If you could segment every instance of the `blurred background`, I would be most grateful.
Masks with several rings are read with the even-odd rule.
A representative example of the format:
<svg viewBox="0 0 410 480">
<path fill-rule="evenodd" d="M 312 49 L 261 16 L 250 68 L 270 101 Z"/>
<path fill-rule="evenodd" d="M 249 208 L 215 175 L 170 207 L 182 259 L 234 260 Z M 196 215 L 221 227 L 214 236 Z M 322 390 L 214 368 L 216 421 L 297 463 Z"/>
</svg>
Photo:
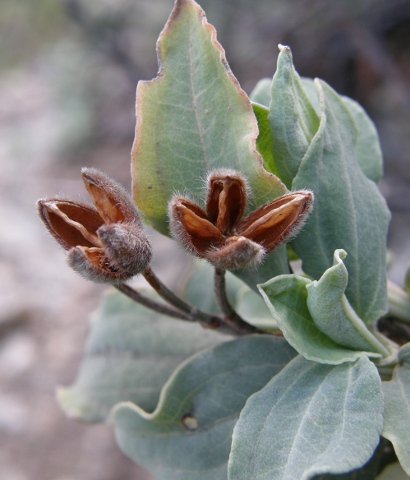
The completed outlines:
<svg viewBox="0 0 410 480">
<path fill-rule="evenodd" d="M 130 153 L 135 127 L 134 106 L 136 85 L 139 79 L 152 79 L 157 73 L 155 42 L 172 8 L 173 0 L 0 0 L 0 309 L 0 478 L 6 480 L 136 480 L 152 478 L 118 452 L 110 428 L 105 426 L 83 426 L 65 418 L 57 406 L 54 396 L 55 385 L 72 383 L 80 359 L 88 328 L 87 317 L 97 306 L 103 289 L 81 280 L 66 267 L 63 253 L 45 231 L 36 216 L 35 200 L 60 194 L 87 201 L 80 178 L 81 166 L 96 166 L 130 188 Z M 248 94 L 261 77 L 272 77 L 275 70 L 278 43 L 291 45 L 296 68 L 301 75 L 325 79 L 340 93 L 351 96 L 364 106 L 378 127 L 385 161 L 385 177 L 380 186 L 393 213 L 388 245 L 395 255 L 390 277 L 402 285 L 405 265 L 410 261 L 410 0 L 202 0 L 209 22 L 215 25 L 233 71 Z M 168 240 L 153 235 L 157 261 L 166 277 L 172 269 Z"/>
</svg>

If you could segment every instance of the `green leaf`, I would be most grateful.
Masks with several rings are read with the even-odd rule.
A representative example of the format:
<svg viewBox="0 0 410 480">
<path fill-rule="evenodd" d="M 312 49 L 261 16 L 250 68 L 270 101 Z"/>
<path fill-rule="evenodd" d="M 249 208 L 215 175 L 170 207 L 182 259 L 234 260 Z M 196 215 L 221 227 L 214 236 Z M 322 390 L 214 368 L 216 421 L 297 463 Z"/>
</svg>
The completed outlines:
<svg viewBox="0 0 410 480">
<path fill-rule="evenodd" d="M 325 271 L 319 281 L 313 281 L 306 286 L 308 292 L 307 305 L 314 322 L 319 329 L 321 331 L 338 344 L 351 349 L 376 353 L 387 357 L 390 353 L 377 339 L 368 329 L 364 323 L 357 315 L 350 305 L 344 293 L 348 283 L 348 273 L 343 261 L 346 256 L 345 250 L 336 250 L 334 253 L 334 265 Z"/>
<path fill-rule="evenodd" d="M 311 104 L 314 108 L 317 114 L 319 115 L 320 111 L 320 105 L 318 93 L 314 80 L 311 78 L 304 77 L 300 77 L 300 80 L 304 90 Z"/>
<path fill-rule="evenodd" d="M 356 138 L 354 139 L 355 157 L 364 174 L 371 180 L 377 183 L 381 180 L 383 174 L 382 169 L 383 159 L 377 131 L 373 122 L 362 107 L 355 101 L 345 96 L 340 97 L 350 113 L 356 129 Z M 320 107 L 318 94 L 315 82 L 311 79 L 302 77 L 301 81 L 307 95 L 315 110 L 319 113 Z"/>
<path fill-rule="evenodd" d="M 297 351 L 307 359 L 326 364 L 337 364 L 354 361 L 363 353 L 340 346 L 319 330 L 315 324 L 307 306 L 308 293 L 306 288 L 312 281 L 297 275 L 282 275 L 258 286 L 274 318 L 286 339 Z M 376 356 L 378 354 L 369 354 Z"/>
<path fill-rule="evenodd" d="M 343 248 L 347 253 L 346 266 L 349 273 L 349 281 L 346 291 L 346 296 L 359 317 L 368 324 L 374 323 L 387 310 L 386 277 L 386 237 L 390 214 L 375 184 L 364 175 L 356 160 L 355 153 L 356 130 L 350 113 L 339 96 L 324 82 L 316 81 L 316 85 L 320 94 L 322 107 L 320 128 L 311 143 L 292 184 L 293 189 L 309 188 L 315 192 L 314 209 L 301 234 L 292 242 L 292 246 L 303 262 L 303 270 L 313 278 L 319 278 L 324 271 L 331 266 L 334 249 Z"/>
<path fill-rule="evenodd" d="M 130 403 L 119 404 L 113 411 L 113 419 L 115 426 L 117 439 L 122 450 L 135 461 L 141 463 L 155 475 L 157 480 L 227 480 L 227 464 L 230 448 L 232 431 L 241 409 L 250 395 L 261 388 L 294 357 L 295 353 L 284 339 L 267 336 L 247 336 L 234 341 L 225 343 L 192 358 L 176 370 L 163 389 L 158 407 L 151 415 Z"/>
<path fill-rule="evenodd" d="M 152 411 L 156 407 L 161 389 L 175 368 L 194 353 L 229 339 L 230 338 L 209 330 L 205 330 L 196 324 L 192 324 L 161 316 L 133 302 L 118 292 L 111 292 L 104 297 L 101 306 L 92 319 L 91 330 L 86 349 L 85 356 L 73 386 L 58 389 L 58 398 L 61 406 L 68 416 L 87 422 L 102 422 L 116 403 L 129 400 L 137 403 L 147 411 Z"/>
<path fill-rule="evenodd" d="M 346 265 L 350 275 L 346 295 L 356 312 L 367 324 L 373 323 L 386 312 L 387 305 L 385 263 L 386 251 L 385 247 L 387 230 L 390 214 L 374 183 L 380 179 L 382 159 L 376 131 L 371 121 L 359 105 L 349 99 L 340 97 L 326 84 L 318 80 L 300 79 L 293 66 L 291 53 L 289 47 L 282 47 L 278 60 L 278 66 L 272 85 L 272 98 L 269 117 L 271 123 L 273 152 L 279 175 L 288 187 L 294 189 L 308 188 L 313 190 L 316 198 L 313 212 L 301 234 L 292 242 L 292 246 L 303 261 L 304 271 L 314 278 L 319 278 L 326 269 L 331 266 L 333 251 L 342 247 L 349 255 Z"/>
<path fill-rule="evenodd" d="M 286 189 L 279 179 L 263 169 L 262 160 L 256 149 L 257 123 L 249 99 L 238 83 L 228 66 L 223 49 L 217 41 L 214 27 L 207 23 L 204 12 L 194 0 L 177 0 L 173 11 L 158 41 L 157 48 L 160 66 L 158 77 L 152 81 L 139 83 L 137 90 L 137 116 L 136 135 L 132 156 L 133 192 L 135 201 L 149 223 L 163 233 L 167 233 L 167 202 L 176 191 L 189 195 L 194 201 L 203 202 L 203 183 L 210 170 L 223 167 L 239 170 L 247 177 L 252 191 L 252 200 L 248 206 L 252 209 L 284 193 Z"/>
<path fill-rule="evenodd" d="M 391 441 L 394 447 L 397 456 L 404 470 L 410 476 L 410 352 L 410 344 L 406 344 L 399 352 L 399 358 L 402 362 L 394 369 L 392 381 L 383 382 L 383 391 L 385 398 L 384 427 L 382 435 Z"/>
<path fill-rule="evenodd" d="M 258 122 L 259 134 L 257 138 L 256 144 L 258 152 L 262 155 L 263 160 L 263 164 L 266 170 L 278 176 L 278 171 L 272 154 L 271 141 L 271 133 L 269 121 L 268 117 L 269 113 L 269 109 L 260 104 L 256 103 L 252 103 L 254 113 L 255 113 Z"/>
<path fill-rule="evenodd" d="M 229 480 L 247 480 L 251 479 L 266 480 L 306 480 L 323 473 L 344 473 L 361 466 L 369 460 L 378 443 L 383 424 L 383 398 L 380 379 L 376 368 L 367 357 L 361 357 L 357 362 L 331 366 L 309 362 L 299 355 L 260 391 L 249 398 L 235 427 L 229 464 Z"/>
<path fill-rule="evenodd" d="M 269 108 L 271 100 L 271 94 L 272 78 L 263 78 L 257 83 L 254 89 L 249 96 L 252 102 L 254 102 Z"/>
<path fill-rule="evenodd" d="M 377 131 L 374 124 L 363 108 L 355 101 L 347 97 L 341 97 L 353 118 L 357 132 L 357 136 L 355 146 L 355 156 L 364 174 L 371 180 L 377 183 L 381 180 L 383 173 L 382 169 L 383 165 L 383 161 L 382 154 Z"/>
<path fill-rule="evenodd" d="M 297 173 L 300 165 L 319 127 L 319 118 L 308 98 L 298 75 L 293 66 L 292 55 L 289 47 L 280 47 L 281 51 L 278 58 L 277 70 L 273 78 L 272 85 L 269 117 L 272 139 L 272 152 L 280 177 L 287 187 L 291 188 L 293 179 Z"/>
</svg>

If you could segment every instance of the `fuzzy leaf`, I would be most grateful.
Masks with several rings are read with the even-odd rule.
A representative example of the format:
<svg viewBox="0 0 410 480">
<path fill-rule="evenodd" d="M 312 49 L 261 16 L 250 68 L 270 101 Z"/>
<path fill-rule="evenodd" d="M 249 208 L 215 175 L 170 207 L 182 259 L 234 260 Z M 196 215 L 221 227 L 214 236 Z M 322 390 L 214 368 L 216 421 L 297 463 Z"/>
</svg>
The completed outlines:
<svg viewBox="0 0 410 480">
<path fill-rule="evenodd" d="M 359 317 L 368 324 L 374 323 L 387 310 L 386 275 L 386 237 L 390 214 L 375 184 L 364 175 L 355 158 L 355 129 L 350 113 L 339 96 L 325 83 L 317 81 L 316 85 L 322 99 L 321 123 L 318 131 L 311 143 L 292 184 L 293 189 L 309 188 L 315 192 L 314 209 L 306 224 L 302 233 L 291 243 L 295 251 L 303 261 L 303 270 L 313 278 L 319 278 L 324 271 L 331 266 L 334 249 L 343 248 L 347 253 L 346 266 L 349 273 L 349 281 L 346 291 L 346 296 Z"/>
<path fill-rule="evenodd" d="M 363 353 L 340 346 L 319 330 L 315 324 L 307 306 L 307 286 L 312 282 L 304 277 L 294 275 L 281 275 L 259 286 L 260 291 L 266 302 L 275 320 L 289 343 L 306 359 L 333 365 L 353 361 L 360 357 Z"/>
<path fill-rule="evenodd" d="M 404 470 L 410 476 L 410 354 L 410 344 L 406 344 L 399 352 L 399 358 L 402 362 L 395 369 L 393 375 L 393 379 L 387 382 L 383 382 L 383 390 L 385 398 L 384 427 L 382 435 L 391 441 L 394 447 L 397 456 Z"/>
<path fill-rule="evenodd" d="M 331 366 L 309 362 L 299 355 L 260 391 L 249 398 L 235 427 L 229 464 L 229 480 L 247 480 L 251 479 L 266 480 L 307 480 L 321 473 L 343 473 L 364 465 L 370 458 L 378 443 L 383 424 L 383 398 L 380 379 L 377 370 L 367 357 L 361 357 L 357 362 Z"/>
<path fill-rule="evenodd" d="M 248 336 L 215 347 L 192 358 L 176 370 L 163 389 L 158 407 L 152 414 L 148 414 L 134 404 L 126 403 L 118 405 L 113 412 L 113 420 L 119 445 L 127 455 L 147 468 L 155 475 L 157 480 L 227 480 L 227 464 L 230 448 L 232 431 L 241 409 L 250 395 L 261 388 L 293 358 L 295 353 L 284 339 L 267 336 Z"/>
<path fill-rule="evenodd" d="M 277 65 L 277 69 L 272 82 L 271 99 L 269 117 L 272 139 L 272 151 L 280 177 L 287 187 L 291 188 L 293 179 L 297 173 L 301 162 L 319 127 L 319 118 L 304 90 L 299 76 L 295 70 L 292 61 L 292 55 L 289 47 L 281 47 Z"/>
<path fill-rule="evenodd" d="M 175 368 L 194 353 L 229 339 L 230 338 L 205 329 L 199 326 L 161 316 L 131 301 L 122 294 L 111 292 L 105 296 L 101 306 L 92 319 L 90 336 L 87 344 L 85 356 L 73 385 L 69 387 L 59 387 L 58 398 L 61 406 L 68 416 L 87 422 L 102 422 L 116 403 L 129 400 L 137 403 L 147 411 L 153 411 L 156 407 L 161 389 Z"/>
<path fill-rule="evenodd" d="M 136 134 L 132 155 L 133 191 L 135 201 L 149 223 L 163 233 L 167 233 L 167 203 L 176 190 L 188 195 L 195 201 L 203 202 L 203 182 L 210 170 L 223 167 L 239 170 L 247 177 L 253 193 L 250 208 L 256 207 L 284 193 L 286 189 L 279 179 L 263 169 L 262 160 L 256 149 L 257 124 L 249 99 L 238 83 L 228 66 L 223 48 L 217 41 L 214 27 L 207 23 L 204 12 L 194 0 L 177 0 L 173 11 L 159 38 L 157 46 L 160 68 L 158 77 L 151 81 L 139 83 L 137 90 L 137 117 Z"/>
<path fill-rule="evenodd" d="M 343 261 L 347 253 L 343 250 L 336 250 L 334 253 L 334 265 L 325 271 L 319 281 L 313 281 L 306 286 L 308 292 L 307 305 L 314 322 L 317 327 L 325 334 L 339 345 L 355 350 L 359 350 L 381 354 L 389 357 L 389 352 L 368 329 L 364 323 L 353 310 L 344 294 L 348 281 L 348 273 Z"/>
<path fill-rule="evenodd" d="M 272 98 L 269 117 L 271 125 L 273 154 L 280 176 L 287 186 L 295 190 L 305 188 L 313 190 L 315 194 L 314 209 L 303 230 L 291 244 L 295 252 L 303 261 L 303 270 L 313 278 L 319 278 L 325 270 L 331 266 L 334 249 L 342 248 L 349 254 L 345 264 L 349 272 L 349 283 L 345 294 L 358 316 L 368 324 L 373 323 L 386 312 L 387 304 L 385 263 L 387 230 L 390 214 L 374 182 L 381 177 L 381 154 L 374 126 L 361 108 L 353 102 L 338 96 L 326 83 L 316 80 L 300 79 L 293 66 L 291 53 L 289 47 L 282 47 L 278 60 L 278 66 L 272 85 Z"/>
<path fill-rule="evenodd" d="M 377 183 L 381 180 L 383 173 L 382 169 L 383 161 L 382 154 L 377 131 L 374 124 L 362 107 L 355 101 L 347 97 L 342 97 L 343 101 L 350 112 L 356 125 L 357 135 L 355 146 L 355 156 L 364 174 L 370 179 Z"/>
<path fill-rule="evenodd" d="M 356 129 L 356 138 L 354 139 L 355 157 L 364 174 L 371 180 L 377 183 L 381 180 L 383 172 L 382 169 L 383 161 L 382 154 L 377 131 L 373 122 L 359 103 L 345 96 L 340 97 L 348 109 L 350 113 Z M 306 93 L 312 105 L 318 114 L 320 109 L 318 94 L 317 89 L 313 80 L 305 77 L 301 77 L 301 82 Z"/>
</svg>

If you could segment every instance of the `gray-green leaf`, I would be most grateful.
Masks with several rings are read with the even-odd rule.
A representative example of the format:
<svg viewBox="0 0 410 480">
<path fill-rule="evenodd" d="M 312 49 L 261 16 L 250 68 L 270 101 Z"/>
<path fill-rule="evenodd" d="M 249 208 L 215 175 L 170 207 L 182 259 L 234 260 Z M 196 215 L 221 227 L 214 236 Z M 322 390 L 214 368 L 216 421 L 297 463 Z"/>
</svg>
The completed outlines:
<svg viewBox="0 0 410 480">
<path fill-rule="evenodd" d="M 389 352 L 369 330 L 361 319 L 357 315 L 350 305 L 344 293 L 348 283 L 348 273 L 343 261 L 347 253 L 343 250 L 336 250 L 334 253 L 334 265 L 325 271 L 319 281 L 314 281 L 306 285 L 308 292 L 307 305 L 314 322 L 317 327 L 330 338 L 338 344 L 351 349 L 377 353 L 381 355 L 389 356 Z"/>
<path fill-rule="evenodd" d="M 383 398 L 380 378 L 376 368 L 367 357 L 362 357 L 356 362 L 333 366 L 323 365 L 308 361 L 299 355 L 260 391 L 249 398 L 235 427 L 229 464 L 229 480 L 247 480 L 251 479 L 266 480 L 307 480 L 321 473 L 344 473 L 361 466 L 369 460 L 378 443 L 383 424 Z"/>
<path fill-rule="evenodd" d="M 381 180 L 383 173 L 382 167 L 383 163 L 382 154 L 377 131 L 374 124 L 362 107 L 355 101 L 347 97 L 342 97 L 343 101 L 349 110 L 355 123 L 357 131 L 357 136 L 355 146 L 355 155 L 362 170 L 366 177 L 377 183 Z"/>
<path fill-rule="evenodd" d="M 315 192 L 314 209 L 301 234 L 292 242 L 292 246 L 303 262 L 303 270 L 313 278 L 319 278 L 325 270 L 331 266 L 334 249 L 343 248 L 347 253 L 346 266 L 349 273 L 349 281 L 346 291 L 346 296 L 359 317 L 368 324 L 374 323 L 387 310 L 386 277 L 386 237 L 390 214 L 375 184 L 364 175 L 355 157 L 355 144 L 356 130 L 350 113 L 341 98 L 325 82 L 315 81 L 323 104 L 320 127 L 311 143 L 292 184 L 293 189 L 309 188 Z"/>
<path fill-rule="evenodd" d="M 118 405 L 113 412 L 113 419 L 119 444 L 123 451 L 134 460 L 145 466 L 160 480 L 227 480 L 227 464 L 231 443 L 232 431 L 240 412 L 249 396 L 261 388 L 293 358 L 296 352 L 290 347 L 284 339 L 267 336 L 248 336 L 218 346 L 194 357 L 176 370 L 163 389 L 158 407 L 152 414 L 148 414 L 134 404 L 126 403 Z"/>
<path fill-rule="evenodd" d="M 383 172 L 382 167 L 383 161 L 381 149 L 377 131 L 373 122 L 360 104 L 348 97 L 344 96 L 340 98 L 343 100 L 350 113 L 356 129 L 356 137 L 354 142 L 355 148 L 355 157 L 364 174 L 370 179 L 377 183 L 381 180 Z M 318 94 L 314 81 L 311 78 L 301 77 L 301 81 L 305 91 L 311 103 L 319 114 L 319 107 L 320 109 Z"/>
<path fill-rule="evenodd" d="M 289 47 L 281 47 L 277 65 L 277 69 L 272 82 L 271 99 L 269 117 L 272 139 L 272 150 L 279 176 L 289 189 L 291 188 L 293 179 L 299 170 L 300 164 L 306 153 L 319 127 L 319 117 L 307 96 L 299 77 L 293 66 L 292 55 Z"/>
<path fill-rule="evenodd" d="M 315 324 L 307 306 L 308 291 L 306 287 L 312 282 L 308 279 L 297 275 L 281 275 L 259 286 L 261 293 L 270 309 L 274 319 L 290 344 L 306 359 L 329 364 L 337 364 L 354 361 L 362 355 L 362 353 L 339 345 L 322 332 Z"/>
<path fill-rule="evenodd" d="M 137 403 L 147 411 L 152 411 L 156 407 L 161 389 L 175 368 L 194 353 L 229 339 L 213 331 L 205 330 L 198 325 L 187 323 L 159 315 L 137 304 L 118 292 L 111 292 L 104 297 L 100 308 L 93 317 L 91 323 L 92 329 L 88 341 L 84 358 L 74 384 L 69 387 L 59 388 L 58 395 L 60 404 L 68 416 L 87 422 L 103 421 L 117 402 L 130 400 Z"/>
</svg>

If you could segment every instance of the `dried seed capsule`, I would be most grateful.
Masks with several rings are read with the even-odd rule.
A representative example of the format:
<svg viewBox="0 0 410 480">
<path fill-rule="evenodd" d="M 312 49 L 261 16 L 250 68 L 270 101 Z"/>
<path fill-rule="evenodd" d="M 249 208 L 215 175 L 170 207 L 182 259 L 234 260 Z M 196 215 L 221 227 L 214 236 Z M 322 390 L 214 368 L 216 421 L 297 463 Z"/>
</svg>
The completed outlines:
<svg viewBox="0 0 410 480">
<path fill-rule="evenodd" d="M 206 205 L 206 212 L 196 204 L 188 199 L 176 196 L 171 199 L 168 209 L 171 233 L 190 253 L 207 260 L 218 269 L 235 269 L 255 266 L 261 262 L 264 256 L 276 247 L 296 234 L 301 228 L 311 209 L 314 197 L 312 192 L 305 190 L 289 193 L 273 200 L 251 212 L 241 220 L 245 210 L 248 186 L 242 175 L 232 170 L 221 169 L 211 173 L 208 178 L 208 191 Z"/>
<path fill-rule="evenodd" d="M 152 258 L 152 249 L 143 229 L 141 220 L 136 208 L 123 188 L 104 174 L 95 169 L 83 169 L 83 176 L 84 182 L 91 196 L 96 208 L 77 202 L 60 198 L 54 198 L 38 201 L 40 216 L 48 230 L 59 243 L 68 251 L 68 262 L 72 268 L 86 278 L 99 283 L 120 283 L 145 270 Z"/>
</svg>

